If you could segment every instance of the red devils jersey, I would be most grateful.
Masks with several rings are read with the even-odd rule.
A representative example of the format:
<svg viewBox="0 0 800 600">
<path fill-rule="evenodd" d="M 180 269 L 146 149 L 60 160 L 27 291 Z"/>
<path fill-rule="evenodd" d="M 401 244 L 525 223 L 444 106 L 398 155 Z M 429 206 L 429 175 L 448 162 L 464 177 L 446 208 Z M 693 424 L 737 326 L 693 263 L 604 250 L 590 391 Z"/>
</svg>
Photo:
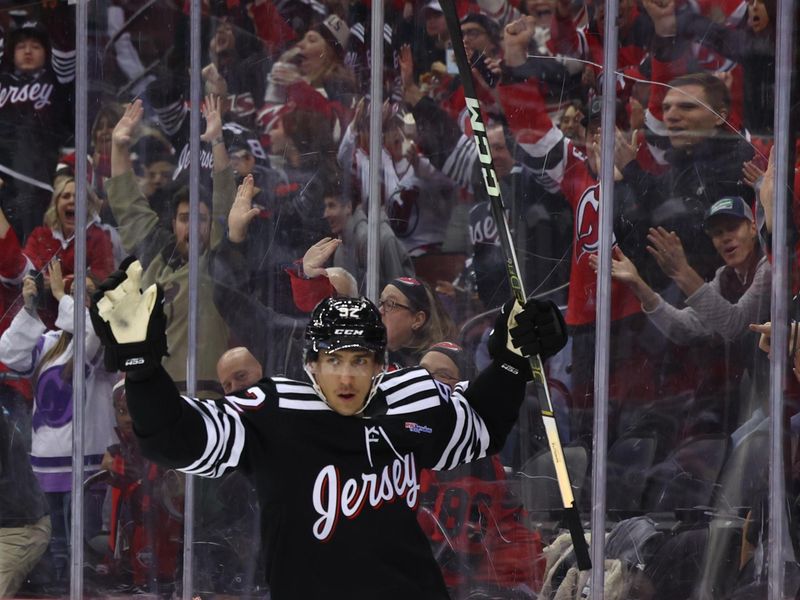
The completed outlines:
<svg viewBox="0 0 800 600">
<path fill-rule="evenodd" d="M 510 590 L 524 586 L 536 592 L 541 588 L 544 565 L 540 535 L 523 524 L 527 517 L 525 509 L 510 494 L 502 464 L 496 455 L 447 472 L 423 471 L 421 478 L 421 498 L 418 520 L 431 541 L 449 587 L 464 592 L 469 591 L 463 587 L 487 586 Z"/>
<path fill-rule="evenodd" d="M 216 402 L 181 397 L 163 369 L 144 381 L 126 381 L 129 407 L 144 455 L 163 465 L 197 475 L 215 478 L 236 467 L 251 475 L 258 492 L 268 581 L 274 600 L 337 598 L 352 600 L 448 599 L 443 577 L 414 513 L 420 499 L 420 469 L 448 470 L 500 449 L 516 418 L 524 394 L 525 382 L 494 363 L 465 388 L 459 383 L 454 390 L 432 379 L 426 370 L 414 367 L 385 374 L 363 417 L 339 415 L 328 406 L 309 383 L 280 378 L 265 379 L 245 391 Z"/>
<path fill-rule="evenodd" d="M 510 125 L 526 157 L 525 161 L 539 176 L 540 182 L 551 192 L 561 191 L 573 210 L 574 222 L 573 248 L 566 322 L 571 325 L 594 323 L 596 312 L 596 275 L 589 263 L 589 255 L 597 253 L 599 246 L 599 225 L 600 187 L 598 181 L 588 168 L 586 158 L 551 122 L 542 108 L 543 104 L 535 86 L 524 84 L 499 86 L 501 101 Z M 616 320 L 641 311 L 640 303 L 625 285 L 612 280 L 612 319 Z"/>
</svg>

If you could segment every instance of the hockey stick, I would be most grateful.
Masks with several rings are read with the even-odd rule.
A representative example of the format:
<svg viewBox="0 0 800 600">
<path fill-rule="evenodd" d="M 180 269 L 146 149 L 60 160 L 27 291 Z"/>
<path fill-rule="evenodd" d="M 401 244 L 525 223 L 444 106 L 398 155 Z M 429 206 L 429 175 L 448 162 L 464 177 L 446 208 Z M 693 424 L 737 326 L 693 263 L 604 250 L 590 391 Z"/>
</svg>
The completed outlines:
<svg viewBox="0 0 800 600">
<path fill-rule="evenodd" d="M 527 300 L 519 270 L 518 263 L 503 205 L 499 184 L 494 168 L 486 131 L 472 76 L 471 68 L 467 58 L 455 4 L 455 0 L 441 0 L 454 52 L 456 62 L 464 89 L 465 99 L 481 164 L 483 178 L 504 256 L 510 285 L 515 298 L 523 306 Z M 570 532 L 579 570 L 587 570 L 592 567 L 579 513 L 576 506 L 555 419 L 549 391 L 540 355 L 529 357 L 540 405 L 540 409 L 562 500 L 564 523 Z"/>
</svg>

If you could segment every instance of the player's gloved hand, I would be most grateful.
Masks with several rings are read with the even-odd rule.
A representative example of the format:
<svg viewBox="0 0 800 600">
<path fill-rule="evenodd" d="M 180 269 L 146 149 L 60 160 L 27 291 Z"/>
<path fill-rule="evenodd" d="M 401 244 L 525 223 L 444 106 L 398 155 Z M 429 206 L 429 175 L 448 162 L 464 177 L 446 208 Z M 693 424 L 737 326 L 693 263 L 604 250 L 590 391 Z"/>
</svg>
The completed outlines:
<svg viewBox="0 0 800 600">
<path fill-rule="evenodd" d="M 163 310 L 163 290 L 155 283 L 143 292 L 140 288 L 142 264 L 131 255 L 123 261 L 119 269 L 102 282 L 92 298 L 90 316 L 94 329 L 105 349 L 105 368 L 111 371 L 147 371 L 160 364 L 161 358 L 167 354 L 166 319 Z"/>
<path fill-rule="evenodd" d="M 550 301 L 530 300 L 522 307 L 513 299 L 504 305 L 495 322 L 495 327 L 488 340 L 488 351 L 492 358 L 516 369 L 529 380 L 532 376 L 527 358 L 537 354 L 544 359 L 558 352 L 567 342 L 566 326 L 560 311 L 556 305 Z"/>
</svg>

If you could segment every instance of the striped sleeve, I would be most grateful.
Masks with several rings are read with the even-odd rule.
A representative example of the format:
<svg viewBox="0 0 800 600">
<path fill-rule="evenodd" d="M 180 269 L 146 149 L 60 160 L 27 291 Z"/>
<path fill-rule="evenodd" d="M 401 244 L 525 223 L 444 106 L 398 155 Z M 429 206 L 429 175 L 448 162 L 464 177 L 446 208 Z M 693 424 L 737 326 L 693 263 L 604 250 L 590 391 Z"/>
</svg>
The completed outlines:
<svg viewBox="0 0 800 600">
<path fill-rule="evenodd" d="M 461 464 L 473 461 L 485 456 L 490 444 L 490 434 L 481 417 L 473 410 L 462 393 L 460 384 L 453 392 L 449 386 L 433 380 L 426 370 L 419 368 L 403 370 L 387 375 L 380 386 L 384 393 L 387 406 L 386 416 L 412 415 L 427 411 L 436 411 L 439 430 L 443 432 L 439 438 L 442 451 L 437 450 L 430 463 L 435 470 L 449 470 Z"/>
<path fill-rule="evenodd" d="M 179 131 L 188 112 L 188 110 L 182 99 L 181 99 L 161 107 L 153 107 L 163 130 L 169 136 L 173 136 Z"/>
<path fill-rule="evenodd" d="M 76 60 L 77 54 L 76 50 L 72 50 L 64 51 L 53 47 L 52 54 L 51 63 L 59 83 L 64 84 L 70 83 L 75 79 L 76 67 Z"/>
<path fill-rule="evenodd" d="M 438 461 L 434 466 L 433 470 L 451 470 L 460 464 L 471 462 L 486 456 L 490 441 L 490 436 L 485 424 L 481 418 L 466 401 L 460 392 L 456 391 L 450 398 L 449 404 L 452 408 L 455 417 L 451 436 Z"/>
<path fill-rule="evenodd" d="M 199 414 L 205 427 L 205 446 L 200 457 L 190 464 L 179 469 L 185 473 L 212 478 L 219 477 L 228 471 L 237 467 L 241 458 L 245 440 L 245 429 L 238 411 L 232 405 L 216 403 L 210 400 L 200 400 L 182 396 L 188 406 Z"/>
<path fill-rule="evenodd" d="M 467 136 L 462 134 L 451 153 L 446 160 L 442 168 L 442 173 L 452 180 L 453 182 L 462 187 L 468 188 L 470 184 L 475 163 L 478 156 L 477 149 L 474 140 Z"/>
</svg>

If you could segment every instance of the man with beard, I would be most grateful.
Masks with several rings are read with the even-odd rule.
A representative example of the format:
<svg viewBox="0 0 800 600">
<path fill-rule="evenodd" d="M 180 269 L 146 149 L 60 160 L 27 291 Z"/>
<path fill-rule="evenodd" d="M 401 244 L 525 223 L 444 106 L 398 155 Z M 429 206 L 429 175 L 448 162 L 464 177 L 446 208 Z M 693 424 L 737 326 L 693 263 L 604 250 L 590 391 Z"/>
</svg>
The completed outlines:
<svg viewBox="0 0 800 600">
<path fill-rule="evenodd" d="M 157 281 L 164 289 L 165 303 L 164 308 L 170 340 L 169 354 L 164 361 L 164 366 L 182 390 L 186 385 L 186 356 L 188 341 L 189 263 L 189 191 L 184 187 L 172 197 L 171 232 L 160 227 L 158 216 L 149 206 L 138 185 L 133 170 L 129 148 L 134 131 L 143 116 L 142 102 L 138 99 L 128 107 L 112 133 L 111 177 L 107 186 L 109 199 L 126 252 L 137 252 L 145 269 L 143 280 L 148 285 Z M 221 240 L 223 232 L 215 215 L 227 215 L 235 193 L 235 183 L 222 136 L 222 125 L 218 100 L 207 98 L 205 115 L 207 126 L 203 137 L 212 144 L 214 155 L 214 187 L 211 208 L 206 197 L 199 204 L 200 244 L 199 320 L 203 325 L 204 342 L 198 353 L 197 381 L 198 389 L 207 393 L 218 389 L 215 370 L 217 358 L 227 345 L 227 328 L 213 304 L 213 286 L 208 271 L 211 252 Z"/>
</svg>

